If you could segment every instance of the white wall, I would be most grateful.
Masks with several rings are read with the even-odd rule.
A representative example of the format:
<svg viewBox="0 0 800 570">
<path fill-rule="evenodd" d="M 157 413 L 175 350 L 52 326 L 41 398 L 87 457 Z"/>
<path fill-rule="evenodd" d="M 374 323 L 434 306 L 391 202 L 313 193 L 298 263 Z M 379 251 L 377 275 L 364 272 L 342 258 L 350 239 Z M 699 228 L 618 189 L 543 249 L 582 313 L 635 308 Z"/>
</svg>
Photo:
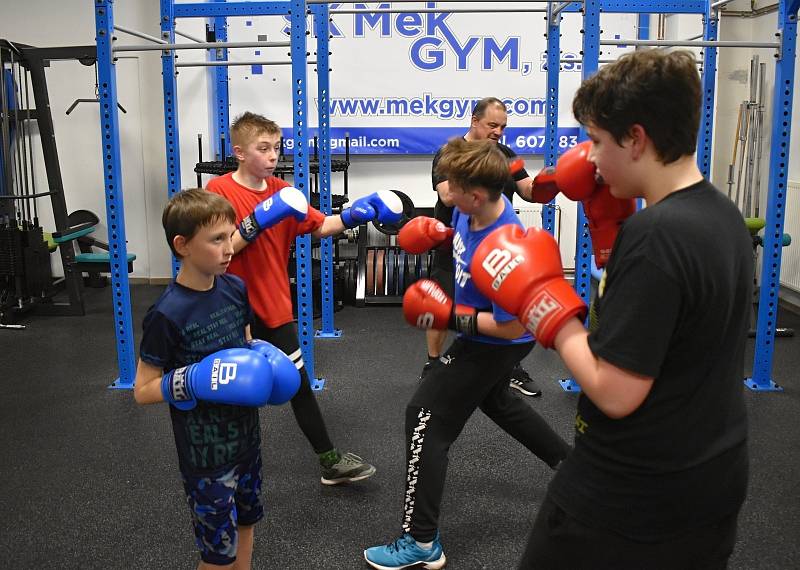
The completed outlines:
<svg viewBox="0 0 800 570">
<path fill-rule="evenodd" d="M 126 227 L 130 250 L 138 254 L 134 277 L 161 278 L 171 275 L 169 252 L 164 243 L 159 215 L 166 201 L 166 187 L 161 66 L 158 51 L 122 58 L 118 64 L 119 100 L 130 112 L 119 116 L 123 135 L 121 154 L 126 204 Z M 48 73 L 57 141 L 69 210 L 88 208 L 105 218 L 105 206 L 100 175 L 98 111 L 82 106 L 67 118 L 62 111 L 76 96 L 90 97 L 95 86 L 92 70 L 75 63 L 54 64 Z M 30 0 L 15 4 L 15 10 L 5 10 L 0 21 L 0 37 L 39 46 L 91 44 L 95 41 L 93 3 L 87 0 L 69 0 L 57 3 L 46 0 Z M 355 198 L 379 188 L 403 189 L 419 206 L 432 206 L 436 198 L 430 187 L 430 156 L 353 156 L 350 173 L 350 195 Z M 748 95 L 747 77 L 752 49 L 723 49 L 719 51 L 719 68 L 712 181 L 724 190 L 739 102 Z M 178 76 L 182 175 L 183 187 L 195 186 L 196 178 L 192 171 L 197 157 L 197 133 L 201 133 L 206 143 L 204 157 L 208 157 L 209 114 L 207 101 L 208 83 L 205 71 L 183 68 Z M 114 4 L 116 23 L 158 36 L 159 1 L 149 0 L 141 2 L 121 1 Z M 774 40 L 776 13 L 754 19 L 723 18 L 720 27 L 720 39 Z M 671 16 L 667 18 L 667 38 L 686 38 L 702 31 L 699 16 Z M 567 202 L 562 205 L 562 249 L 565 265 L 571 266 L 574 243 L 574 206 Z M 179 29 L 203 37 L 203 21 L 189 20 L 179 23 Z M 770 50 L 759 50 L 762 60 L 768 63 L 768 83 L 771 90 L 774 60 Z M 533 174 L 542 166 L 541 157 L 527 157 L 525 164 Z M 762 167 L 762 202 L 766 197 L 768 162 L 766 155 Z M 181 62 L 205 57 L 202 51 L 182 52 Z M 797 160 L 790 161 L 790 179 L 800 179 L 800 167 Z M 792 155 L 798 157 L 799 134 L 793 126 Z M 118 34 L 119 43 L 142 43 L 140 39 Z M 732 9 L 749 9 L 749 1 L 741 0 L 730 5 Z M 46 186 L 41 158 L 37 188 Z M 341 176 L 334 175 L 334 192 L 341 192 Z M 49 202 L 40 202 L 39 214 L 50 209 Z M 652 17 L 651 36 L 657 31 Z M 562 100 L 560 105 L 568 107 L 569 101 Z"/>
<path fill-rule="evenodd" d="M 123 56 L 117 63 L 118 99 L 129 113 L 120 115 L 122 169 L 128 249 L 138 255 L 133 276 L 142 278 L 169 273 L 169 255 L 162 250 L 164 241 L 159 220 L 160 212 L 166 200 L 162 97 L 159 56 L 156 52 Z M 99 106 L 82 103 L 67 117 L 65 111 L 75 98 L 93 98 L 95 85 L 94 69 L 73 61 L 52 62 L 46 73 L 60 166 L 68 211 L 87 209 L 94 211 L 101 219 L 101 226 L 95 235 L 105 241 L 105 204 L 100 146 Z M 0 23 L 0 38 L 39 47 L 95 44 L 93 3 L 85 0 L 50 1 L 46 0 L 28 0 L 16 3 L 13 10 L 4 10 Z M 159 4 L 157 0 L 115 2 L 115 22 L 123 26 L 145 30 L 158 36 Z M 37 192 L 48 188 L 38 134 L 34 128 Z M 46 232 L 55 230 L 49 198 L 38 200 L 39 220 Z M 59 256 L 53 255 L 54 273 L 61 273 Z M 135 43 L 133 38 L 120 36 L 120 42 Z"/>
</svg>

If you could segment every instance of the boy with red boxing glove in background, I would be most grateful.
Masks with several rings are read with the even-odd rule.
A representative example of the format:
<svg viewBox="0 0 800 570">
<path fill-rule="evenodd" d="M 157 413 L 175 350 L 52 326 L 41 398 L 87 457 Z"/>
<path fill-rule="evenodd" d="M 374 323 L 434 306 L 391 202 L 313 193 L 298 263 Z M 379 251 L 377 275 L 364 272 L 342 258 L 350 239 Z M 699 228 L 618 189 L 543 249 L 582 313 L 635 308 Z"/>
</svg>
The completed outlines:
<svg viewBox="0 0 800 570">
<path fill-rule="evenodd" d="M 549 167 L 544 169 L 534 178 L 532 186 L 532 202 L 548 203 L 560 192 L 572 201 L 581 201 L 588 223 L 596 266 L 601 269 L 608 261 L 621 224 L 637 210 L 634 198 L 619 198 L 612 195 L 608 186 L 597 174 L 595 164 L 589 160 L 591 141 L 584 141 L 564 153 L 559 159 L 555 168 Z"/>
<path fill-rule="evenodd" d="M 333 485 L 363 480 L 375 474 L 375 468 L 356 454 L 340 451 L 333 445 L 304 366 L 292 310 L 288 271 L 290 249 L 297 236 L 309 233 L 318 238 L 336 235 L 349 228 L 375 220 L 386 223 L 393 223 L 401 220 L 403 208 L 399 197 L 390 191 L 379 191 L 356 200 L 339 215 L 326 216 L 308 204 L 304 194 L 273 175 L 280 150 L 281 130 L 275 122 L 253 113 L 247 112 L 237 118 L 231 126 L 231 139 L 238 166 L 236 171 L 208 181 L 207 190 L 225 197 L 233 205 L 240 230 L 234 234 L 234 255 L 228 271 L 242 278 L 247 285 L 249 298 L 254 311 L 253 334 L 271 343 L 289 355 L 300 372 L 301 385 L 291 404 L 297 422 L 313 449 L 320 463 L 322 484 Z"/>
<path fill-rule="evenodd" d="M 564 279 L 557 245 L 548 233 L 505 226 L 486 238 L 473 256 L 471 270 L 477 288 L 520 319 L 543 346 L 556 349 L 582 389 L 575 424 L 575 448 L 553 479 L 535 523 L 520 568 L 578 569 L 599 568 L 632 569 L 725 568 L 734 546 L 738 513 L 746 495 L 748 471 L 747 426 L 742 381 L 753 271 L 750 235 L 736 206 L 704 178 L 694 160 L 701 105 L 701 86 L 693 54 L 652 50 L 629 53 L 584 82 L 575 96 L 572 109 L 592 140 L 588 156 L 617 199 L 645 198 L 647 207 L 629 218 L 618 232 L 595 305 L 597 320 L 590 333 L 583 328 L 584 305 Z"/>
<path fill-rule="evenodd" d="M 409 287 L 403 298 L 403 312 L 408 323 L 423 329 L 456 330 L 456 339 L 441 358 L 442 365 L 432 369 L 423 379 L 406 409 L 406 448 L 408 465 L 401 537 L 388 545 L 369 548 L 363 554 L 372 567 L 381 569 L 414 567 L 434 569 L 442 568 L 446 561 L 439 538 L 439 513 L 446 475 L 449 449 L 474 411 L 478 407 L 504 430 L 554 469 L 567 455 L 569 447 L 530 406 L 507 388 L 510 370 L 533 349 L 534 341 L 514 316 L 494 304 L 474 287 L 468 270 L 475 249 L 488 234 L 498 227 L 522 227 L 502 189 L 510 176 L 507 159 L 491 141 L 469 141 L 454 139 L 444 147 L 436 169 L 448 180 L 455 207 L 451 230 L 432 218 L 415 218 L 401 229 L 398 243 L 409 252 L 421 252 L 452 239 L 455 274 L 455 294 L 452 300 L 434 280 L 420 280 Z"/>
<path fill-rule="evenodd" d="M 236 230 L 234 211 L 226 200 L 200 189 L 180 191 L 166 206 L 162 219 L 169 246 L 181 263 L 180 273 L 146 314 L 133 396 L 140 405 L 168 401 L 181 474 L 194 526 L 195 541 L 201 555 L 200 568 L 224 566 L 239 569 L 251 568 L 254 524 L 262 518 L 260 435 L 258 406 L 284 403 L 296 393 L 301 378 L 289 358 L 269 343 L 251 339 L 249 325 L 251 313 L 244 284 L 238 277 L 224 274 L 233 254 L 232 236 Z"/>
</svg>

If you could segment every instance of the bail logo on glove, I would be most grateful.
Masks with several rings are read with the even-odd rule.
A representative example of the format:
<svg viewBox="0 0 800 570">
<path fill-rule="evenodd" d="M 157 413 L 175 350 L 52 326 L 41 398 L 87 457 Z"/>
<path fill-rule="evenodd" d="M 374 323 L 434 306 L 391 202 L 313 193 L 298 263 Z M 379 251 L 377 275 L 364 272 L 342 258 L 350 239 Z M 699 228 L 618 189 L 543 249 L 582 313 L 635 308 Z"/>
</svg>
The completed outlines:
<svg viewBox="0 0 800 570">
<path fill-rule="evenodd" d="M 540 323 L 558 311 L 563 309 L 562 305 L 546 291 L 542 291 L 534 298 L 527 312 L 526 319 L 526 327 L 529 331 L 534 332 L 539 329 Z"/>
<path fill-rule="evenodd" d="M 416 327 L 424 329 L 429 329 L 433 327 L 434 321 L 434 317 L 432 313 L 428 312 L 427 313 L 423 313 L 419 315 L 416 321 Z"/>
<path fill-rule="evenodd" d="M 271 197 L 262 202 L 261 204 L 262 208 L 265 212 L 269 210 L 272 207 L 273 203 L 273 198 Z"/>
<path fill-rule="evenodd" d="M 492 289 L 496 291 L 500 288 L 507 277 L 515 268 L 525 261 L 524 255 L 518 254 L 512 259 L 510 250 L 496 248 L 490 252 L 482 262 L 482 268 L 493 278 L 492 285 Z"/>
<path fill-rule="evenodd" d="M 218 390 L 218 384 L 226 385 L 236 377 L 237 366 L 236 362 L 224 363 L 218 358 L 213 361 L 211 375 L 211 390 Z"/>
</svg>

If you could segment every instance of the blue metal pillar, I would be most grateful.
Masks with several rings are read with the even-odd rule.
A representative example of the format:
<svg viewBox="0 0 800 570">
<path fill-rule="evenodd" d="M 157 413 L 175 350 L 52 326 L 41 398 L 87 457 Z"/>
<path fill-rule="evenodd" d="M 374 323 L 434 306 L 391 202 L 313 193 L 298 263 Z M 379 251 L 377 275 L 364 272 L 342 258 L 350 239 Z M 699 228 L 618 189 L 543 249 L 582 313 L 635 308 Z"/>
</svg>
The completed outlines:
<svg viewBox="0 0 800 570">
<path fill-rule="evenodd" d="M 713 135 L 713 124 L 717 59 L 717 47 L 704 47 L 702 78 L 702 90 L 703 94 L 702 105 L 701 122 L 698 139 L 697 152 L 697 163 L 700 170 L 707 180 L 711 180 L 711 170 Z M 708 9 L 704 17 L 704 41 L 717 41 L 719 20 L 716 10 L 712 10 L 710 6 L 712 0 L 708 0 Z"/>
<path fill-rule="evenodd" d="M 780 53 L 776 63 L 774 90 L 766 225 L 764 229 L 763 255 L 761 272 L 758 317 L 756 328 L 756 343 L 752 376 L 744 380 L 745 386 L 755 391 L 783 391 L 771 378 L 772 364 L 780 285 L 780 270 L 785 212 L 792 112 L 797 32 L 797 19 L 798 1 L 781 0 L 779 10 Z"/>
<path fill-rule="evenodd" d="M 650 35 L 650 14 L 646 13 L 642 13 L 638 15 L 637 23 L 638 27 L 637 35 L 638 39 L 649 39 Z"/>
<path fill-rule="evenodd" d="M 587 221 L 582 204 L 577 204 L 577 210 L 575 268 L 575 279 L 574 286 L 577 293 L 589 305 L 591 293 L 592 245 Z M 599 63 L 600 33 L 599 17 L 600 13 L 600 0 L 584 0 L 583 53 L 582 76 L 585 80 L 597 71 Z M 580 392 L 580 387 L 572 377 L 558 381 L 565 391 Z M 581 138 L 585 138 L 584 132 Z"/>
<path fill-rule="evenodd" d="M 560 58 L 561 54 L 560 45 L 560 23 L 563 18 L 561 14 L 553 15 L 554 4 L 549 4 L 547 15 L 547 61 L 546 65 L 547 77 L 547 90 L 545 136 L 544 163 L 545 168 L 555 166 L 558 156 L 558 115 Z M 555 234 L 555 198 L 548 204 L 542 206 L 542 227 L 550 233 Z"/>
<path fill-rule="evenodd" d="M 180 147 L 178 123 L 178 105 L 177 73 L 175 65 L 175 50 L 162 50 L 162 78 L 164 98 L 165 143 L 167 174 L 167 184 L 168 194 L 170 198 L 181 190 Z M 175 26 L 174 5 L 173 0 L 160 0 L 161 20 L 161 38 L 170 43 L 175 43 L 175 37 L 174 30 Z M 173 255 L 172 260 L 172 267 L 173 277 L 177 276 L 180 266 L 179 262 Z"/>
<path fill-rule="evenodd" d="M 330 109 L 329 50 L 330 29 L 329 24 L 330 20 L 329 5 L 321 4 L 310 8 L 314 18 L 314 27 L 317 40 L 317 53 L 318 111 L 318 133 L 320 210 L 327 216 L 332 214 L 331 179 Z M 339 338 L 342 330 L 334 328 L 334 305 L 333 278 L 334 274 L 333 259 L 333 238 L 328 237 L 321 239 L 321 263 L 322 329 L 315 332 L 317 338 Z"/>
<path fill-rule="evenodd" d="M 213 78 L 212 84 L 213 110 L 214 119 L 211 136 L 213 140 L 211 148 L 216 149 L 215 153 L 220 161 L 224 161 L 225 157 L 232 154 L 232 147 L 230 142 L 229 89 L 229 70 L 227 66 L 217 66 L 212 68 Z M 226 16 L 218 16 L 213 19 L 215 42 L 228 42 L 227 21 Z M 220 61 L 226 60 L 229 52 L 224 48 L 219 48 L 212 51 L 210 59 Z M 226 0 L 214 0 L 223 4 Z M 224 145 L 220 143 L 224 140 Z"/>
<path fill-rule="evenodd" d="M 128 272 L 122 176 L 120 154 L 120 136 L 115 62 L 112 50 L 113 44 L 113 0 L 95 0 L 95 13 L 100 112 L 101 137 L 103 152 L 103 166 L 111 275 L 115 320 L 115 331 L 119 377 L 110 387 L 121 389 L 133 389 L 135 377 L 135 355 Z"/>
<path fill-rule="evenodd" d="M 306 18 L 307 12 L 304 0 L 290 0 L 290 10 L 292 81 L 294 153 L 294 185 L 310 200 L 308 153 L 307 69 L 306 37 L 307 33 Z M 297 308 L 299 339 L 304 361 L 313 389 L 320 390 L 325 382 L 321 379 L 316 379 L 314 375 L 313 326 L 313 304 L 311 238 L 310 233 L 296 238 L 295 256 L 296 255 Z"/>
</svg>

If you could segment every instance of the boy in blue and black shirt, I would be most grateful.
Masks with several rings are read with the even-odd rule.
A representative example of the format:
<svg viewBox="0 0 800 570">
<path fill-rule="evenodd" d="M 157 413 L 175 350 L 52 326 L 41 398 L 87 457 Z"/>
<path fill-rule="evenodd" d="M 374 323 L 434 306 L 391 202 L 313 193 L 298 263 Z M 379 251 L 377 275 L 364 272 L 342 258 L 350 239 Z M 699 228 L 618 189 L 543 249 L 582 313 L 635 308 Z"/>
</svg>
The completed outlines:
<svg viewBox="0 0 800 570">
<path fill-rule="evenodd" d="M 444 147 L 436 169 L 448 180 L 455 208 L 451 229 L 431 218 L 415 218 L 400 231 L 399 242 L 406 250 L 417 253 L 447 242 L 452 236 L 455 277 L 455 295 L 453 300 L 432 280 L 420 280 L 410 287 L 404 296 L 403 308 L 406 319 L 419 328 L 454 329 L 458 336 L 441 358 L 443 365 L 432 369 L 421 382 L 406 409 L 406 447 L 408 464 L 402 536 L 391 544 L 367 549 L 364 554 L 368 563 L 375 568 L 403 568 L 416 564 L 429 569 L 443 568 L 446 560 L 439 539 L 438 524 L 440 504 L 444 488 L 449 449 L 474 411 L 478 407 L 497 424 L 550 466 L 555 468 L 566 456 L 570 448 L 530 406 L 508 388 L 508 378 L 512 368 L 530 352 L 534 345 L 532 337 L 516 319 L 478 291 L 472 282 L 469 270 L 472 255 L 482 240 L 496 228 L 509 224 L 522 225 L 502 190 L 510 175 L 508 161 L 492 142 L 454 139 Z"/>
<path fill-rule="evenodd" d="M 235 214 L 230 204 L 223 198 L 198 188 L 178 193 L 166 206 L 162 219 L 169 245 L 181 262 L 179 274 L 145 315 L 134 393 L 138 404 L 170 402 L 170 414 L 183 484 L 192 516 L 196 542 L 201 554 L 200 568 L 235 564 L 235 568 L 250 568 L 253 544 L 253 525 L 262 518 L 261 487 L 260 425 L 257 406 L 276 402 L 283 391 L 296 392 L 300 377 L 289 359 L 269 344 L 250 339 L 249 323 L 252 319 L 244 281 L 225 272 L 233 255 L 232 235 L 236 232 Z"/>
</svg>

